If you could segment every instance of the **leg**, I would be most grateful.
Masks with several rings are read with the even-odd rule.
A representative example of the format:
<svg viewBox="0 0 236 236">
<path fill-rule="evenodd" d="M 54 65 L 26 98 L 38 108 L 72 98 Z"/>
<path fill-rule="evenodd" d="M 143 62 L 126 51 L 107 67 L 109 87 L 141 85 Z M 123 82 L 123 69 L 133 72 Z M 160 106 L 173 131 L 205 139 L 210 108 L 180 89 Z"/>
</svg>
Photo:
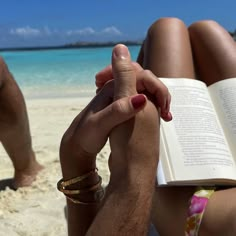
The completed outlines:
<svg viewBox="0 0 236 236">
<path fill-rule="evenodd" d="M 143 64 L 144 50 L 144 47 L 145 41 L 144 42 L 142 45 L 137 58 L 137 62 L 141 65 Z"/>
<path fill-rule="evenodd" d="M 150 69 L 156 76 L 161 77 L 175 77 L 194 78 L 194 71 L 191 48 L 190 43 L 188 32 L 186 27 L 183 22 L 177 19 L 173 18 L 164 18 L 157 21 L 152 25 L 148 31 L 147 37 L 139 55 L 138 62 L 146 69 Z"/>
<path fill-rule="evenodd" d="M 217 191 L 213 194 L 208 203 L 204 214 L 199 232 L 199 236 L 200 235 L 236 235 L 236 223 L 235 219 L 236 215 L 236 206 L 235 202 L 236 194 L 236 188 L 230 188 L 232 189 L 220 190 L 222 191 Z"/>
<path fill-rule="evenodd" d="M 203 81 L 208 85 L 213 84 L 213 83 L 227 78 L 236 77 L 236 43 L 227 31 L 214 21 L 201 21 L 191 25 L 189 28 L 189 32 L 193 51 L 196 67 L 198 74 L 199 78 Z"/>
<path fill-rule="evenodd" d="M 174 18 L 165 18 L 157 21 L 151 26 L 141 52 L 138 61 L 145 69 L 150 69 L 157 77 L 180 78 L 195 78 L 194 68 L 190 42 L 187 28 L 182 21 Z M 180 187 L 174 187 L 172 188 L 157 188 L 153 200 L 153 222 L 157 229 L 160 235 L 183 235 L 185 225 L 187 216 L 188 202 L 192 195 L 195 189 L 191 187 L 182 188 Z"/>
<path fill-rule="evenodd" d="M 227 31 L 214 21 L 201 21 L 190 26 L 189 30 L 195 61 L 198 71 L 199 78 L 209 85 L 210 85 L 216 82 L 227 78 L 236 77 L 236 44 Z M 234 200 L 236 196 L 236 188 L 215 192 L 210 199 L 205 211 L 200 230 L 200 235 L 236 235 L 236 224 L 235 220 L 236 214 L 236 205 Z"/>
<path fill-rule="evenodd" d="M 187 43 L 188 37 L 183 23 L 175 19 L 161 19 L 152 25 L 142 50 L 142 57 L 139 57 L 139 61 L 144 67 L 153 71 L 157 76 L 166 77 L 183 77 L 194 78 L 194 72 L 190 45 Z M 235 56 L 235 44 L 227 34 L 223 34 L 224 30 L 218 28 L 218 33 L 221 30 L 219 44 L 229 49 L 232 53 L 223 52 L 222 48 L 216 50 L 216 45 L 211 41 L 207 40 L 202 37 L 198 46 L 197 42 L 201 39 L 197 39 L 197 33 L 199 37 L 204 33 L 199 28 L 199 22 L 190 27 L 189 31 L 191 35 L 192 45 L 194 49 L 196 63 L 199 64 L 201 55 L 202 57 L 201 63 L 204 67 L 198 68 L 201 79 L 209 84 L 224 78 L 235 77 L 236 75 L 234 66 Z M 153 222 L 161 235 L 183 235 L 185 225 L 187 216 L 187 210 L 189 206 L 188 202 L 196 188 L 190 187 L 174 187 L 170 188 L 157 188 L 155 194 L 153 201 Z M 235 206 L 236 205 L 233 201 L 235 193 L 235 188 L 226 190 L 215 192 L 209 201 L 204 215 L 199 234 L 202 235 L 234 235 L 236 226 L 234 221 L 236 213 Z M 209 75 L 210 72 L 215 70 L 219 64 L 218 76 Z M 170 42 L 175 38 L 177 43 L 183 36 L 182 42 L 186 42 L 184 45 Z M 216 36 L 211 35 L 213 41 L 217 42 Z M 208 49 L 206 43 L 215 45 L 214 49 L 209 45 Z M 223 43 L 227 38 L 229 43 L 225 45 Z M 226 61 L 226 64 L 221 64 L 221 61 Z M 207 76 L 203 78 L 203 71 Z M 214 77 L 214 81 L 207 81 Z M 209 51 L 210 56 L 205 54 Z M 174 32 L 179 29 L 179 33 Z M 210 65 L 206 62 L 211 61 Z"/>
<path fill-rule="evenodd" d="M 0 125 L 0 140 L 11 159 L 13 163 L 15 170 L 15 174 L 13 184 L 14 188 L 30 185 L 35 178 L 38 172 L 42 167 L 37 163 L 32 147 L 29 125 L 26 108 L 23 96 L 20 90 L 12 76 L 9 71 L 3 59 L 0 59 Z"/>
</svg>

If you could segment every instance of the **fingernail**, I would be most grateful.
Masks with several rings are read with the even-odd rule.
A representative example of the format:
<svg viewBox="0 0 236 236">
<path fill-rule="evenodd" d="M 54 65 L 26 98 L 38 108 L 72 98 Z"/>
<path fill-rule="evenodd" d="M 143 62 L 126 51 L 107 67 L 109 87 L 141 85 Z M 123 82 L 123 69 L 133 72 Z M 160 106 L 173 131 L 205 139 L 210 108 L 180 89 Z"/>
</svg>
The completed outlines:
<svg viewBox="0 0 236 236">
<path fill-rule="evenodd" d="M 125 59 L 129 57 L 129 52 L 127 47 L 123 45 L 119 45 L 115 47 L 113 51 L 115 57 L 118 58 Z"/>
<path fill-rule="evenodd" d="M 162 113 L 161 116 L 165 121 L 171 121 L 173 118 L 171 112 L 166 112 L 168 113 Z"/>
<path fill-rule="evenodd" d="M 169 111 L 168 116 L 169 120 L 171 121 L 173 118 L 171 111 L 170 113 Z"/>
<path fill-rule="evenodd" d="M 131 98 L 131 102 L 132 104 L 134 109 L 137 109 L 143 107 L 146 102 L 146 97 L 144 95 L 140 94 L 138 95 L 137 95 Z"/>
</svg>

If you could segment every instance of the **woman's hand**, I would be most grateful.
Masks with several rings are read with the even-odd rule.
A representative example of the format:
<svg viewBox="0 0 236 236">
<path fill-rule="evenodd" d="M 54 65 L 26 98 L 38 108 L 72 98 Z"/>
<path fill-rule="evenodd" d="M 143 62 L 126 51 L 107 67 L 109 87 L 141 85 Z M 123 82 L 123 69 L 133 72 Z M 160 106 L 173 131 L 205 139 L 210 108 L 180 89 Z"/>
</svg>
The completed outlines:
<svg viewBox="0 0 236 236">
<path fill-rule="evenodd" d="M 152 102 L 154 103 L 157 108 L 160 108 L 161 112 L 161 118 L 166 121 L 170 121 L 172 120 L 172 116 L 170 112 L 170 107 L 171 97 L 166 86 L 149 70 L 145 70 L 137 63 L 132 61 L 132 65 L 136 76 L 136 88 L 138 93 L 142 93 L 147 95 Z M 108 81 L 110 81 L 114 79 L 114 74 L 112 69 L 112 65 L 110 65 L 105 68 L 96 74 L 96 84 L 98 92 Z"/>
<path fill-rule="evenodd" d="M 122 45 L 118 45 L 113 49 L 112 72 L 115 79 L 106 83 L 95 97 L 86 107 L 74 120 L 62 138 L 60 149 L 60 158 L 63 176 L 63 180 L 68 180 L 85 174 L 96 168 L 96 155 L 103 148 L 109 136 L 111 147 L 113 160 L 111 162 L 111 179 L 103 206 L 100 210 L 96 218 L 95 217 L 100 206 L 99 202 L 94 205 L 84 206 L 67 201 L 68 211 L 68 227 L 70 235 L 85 235 L 90 226 L 91 235 L 97 234 L 101 236 L 104 232 L 97 232 L 102 227 L 96 227 L 106 219 L 112 221 L 107 228 L 108 232 L 114 232 L 113 227 L 123 228 L 119 225 L 124 221 L 118 222 L 114 219 L 121 219 L 120 216 L 124 214 L 131 225 L 135 222 L 142 226 L 145 220 L 149 219 L 150 210 L 149 207 L 151 202 L 155 171 L 158 157 L 159 119 L 158 112 L 155 106 L 142 94 L 137 94 L 137 85 L 148 90 L 151 96 L 158 97 L 162 108 L 167 106 L 170 97 L 167 89 L 161 83 L 157 83 L 152 76 L 148 75 L 144 78 L 139 79 L 131 64 L 130 57 L 122 58 L 122 52 L 127 54 L 128 49 Z M 117 204 L 116 196 L 124 193 L 126 197 L 113 214 L 115 218 L 110 217 L 110 208 Z M 96 184 L 99 176 L 95 175 L 89 183 Z M 142 216 L 138 221 L 129 221 L 138 215 Z M 89 186 L 87 183 L 82 183 L 85 188 Z M 146 82 L 136 83 L 137 79 Z M 130 201 L 134 201 L 134 204 L 130 207 Z M 138 235 L 140 234 L 140 230 L 136 230 Z M 128 191 L 123 192 L 124 188 Z M 136 116 L 138 112 L 140 115 Z"/>
<path fill-rule="evenodd" d="M 113 102 L 114 83 L 112 82 L 106 84 L 103 88 L 85 108 L 74 120 L 62 138 L 60 149 L 60 157 L 63 175 L 67 179 L 83 174 L 95 168 L 96 156 L 104 146 L 111 130 L 117 125 L 131 118 L 145 106 L 146 102 L 146 98 L 143 94 L 126 97 Z"/>
<path fill-rule="evenodd" d="M 170 120 L 169 106 L 170 100 L 170 96 L 168 90 L 152 73 L 145 71 L 137 64 L 133 64 L 135 69 L 132 80 L 120 84 L 120 80 L 112 80 L 108 82 L 109 79 L 103 79 L 106 78 L 113 78 L 110 73 L 114 73 L 109 67 L 97 74 L 96 82 L 103 81 L 102 85 L 99 90 L 100 90 L 95 97 L 79 115 L 74 120 L 63 136 L 60 148 L 60 157 L 63 175 L 64 179 L 68 179 L 85 173 L 95 168 L 96 162 L 96 155 L 104 146 L 111 131 L 114 127 L 135 116 L 138 112 L 144 108 L 147 100 L 146 96 L 142 94 L 137 94 L 137 91 L 146 91 L 150 97 L 154 97 L 157 101 L 156 104 L 161 106 L 163 111 L 162 113 L 166 120 Z M 113 94 L 118 94 L 117 90 L 119 90 L 120 98 Z M 131 82 L 133 85 L 129 86 Z M 123 76 L 121 73 L 119 76 Z"/>
</svg>

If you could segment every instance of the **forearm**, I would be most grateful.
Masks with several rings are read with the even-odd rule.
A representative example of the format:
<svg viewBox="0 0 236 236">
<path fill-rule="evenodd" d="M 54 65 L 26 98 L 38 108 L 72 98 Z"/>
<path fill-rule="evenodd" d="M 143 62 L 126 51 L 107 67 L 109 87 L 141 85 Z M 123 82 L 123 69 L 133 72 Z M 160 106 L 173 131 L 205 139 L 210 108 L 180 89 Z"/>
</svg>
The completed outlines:
<svg viewBox="0 0 236 236">
<path fill-rule="evenodd" d="M 147 233 L 150 222 L 150 216 L 152 200 L 155 184 L 155 175 L 154 171 L 148 172 L 144 171 L 142 172 L 146 174 L 138 173 L 135 171 L 126 175 L 127 176 L 122 175 L 119 180 L 113 181 L 112 179 L 106 190 L 106 195 L 105 199 L 104 204 L 97 215 L 94 221 L 89 230 L 87 235 L 146 235 Z M 104 226 L 104 222 L 106 222 L 106 226 Z"/>
<path fill-rule="evenodd" d="M 90 204 L 85 204 L 87 205 L 72 202 L 68 197 L 67 200 L 67 208 L 66 210 L 68 226 L 68 236 L 84 236 L 94 219 L 100 206 L 101 202 Z M 96 167 L 95 158 L 88 157 L 83 154 L 80 158 L 81 161 L 80 164 L 76 164 L 75 165 L 76 161 L 70 161 L 74 157 L 68 152 L 62 154 L 61 162 L 63 178 L 64 181 L 70 180 L 79 176 L 82 176 L 93 171 Z M 85 179 L 76 183 L 66 187 L 66 189 L 72 190 L 85 189 L 89 188 L 95 185 L 99 182 L 99 177 L 96 171 Z M 77 199 L 83 202 L 94 202 L 94 191 L 76 195 L 71 195 L 67 194 L 67 196 L 72 198 Z M 71 158 L 68 160 L 68 156 Z"/>
<path fill-rule="evenodd" d="M 101 205 L 100 198 L 96 200 L 95 195 L 96 193 L 95 191 L 91 191 L 84 193 L 76 195 L 67 195 L 67 211 L 68 231 L 68 235 L 71 236 L 77 236 L 81 235 L 81 236 L 85 235 L 94 219 Z M 70 189 L 87 189 L 97 185 L 99 182 L 98 176 L 92 176 L 92 177 L 88 182 L 86 179 L 86 184 L 84 184 L 84 187 L 78 186 L 80 187 L 74 187 Z M 74 201 L 80 201 L 80 203 L 76 203 L 72 201 L 76 200 Z M 100 190 L 99 186 L 96 190 Z"/>
<path fill-rule="evenodd" d="M 84 205 L 76 204 L 72 202 L 69 200 L 67 200 L 67 211 L 68 231 L 68 235 L 71 236 L 84 236 L 88 230 L 96 215 L 100 204 L 92 205 Z"/>
<path fill-rule="evenodd" d="M 89 192 L 76 195 L 66 195 L 68 196 L 67 201 L 67 211 L 68 231 L 68 235 L 71 236 L 84 236 L 94 219 L 97 213 L 100 206 L 101 202 L 94 199 L 94 194 L 95 194 L 94 190 Z M 86 189 L 91 188 L 91 187 L 96 185 L 99 181 L 98 175 L 94 173 L 94 176 L 92 176 L 88 179 L 82 182 L 83 186 L 80 184 L 75 184 L 69 189 Z M 70 198 L 75 200 L 79 200 L 81 203 L 74 203 Z M 89 203 L 87 204 L 82 204 L 82 203 Z"/>
<path fill-rule="evenodd" d="M 112 156 L 110 163 L 111 176 L 109 184 L 107 188 L 104 204 L 101 208 L 89 230 L 88 235 L 119 235 L 146 235 L 150 221 L 152 199 L 155 186 L 156 174 L 159 157 L 159 133 L 158 112 L 154 109 L 146 114 L 141 112 L 136 116 L 135 120 L 130 120 L 118 127 L 114 129 L 110 137 Z M 123 139 L 116 138 L 123 134 Z M 103 222 L 106 222 L 106 227 L 104 228 Z M 150 109 L 150 103 L 148 109 Z"/>
</svg>

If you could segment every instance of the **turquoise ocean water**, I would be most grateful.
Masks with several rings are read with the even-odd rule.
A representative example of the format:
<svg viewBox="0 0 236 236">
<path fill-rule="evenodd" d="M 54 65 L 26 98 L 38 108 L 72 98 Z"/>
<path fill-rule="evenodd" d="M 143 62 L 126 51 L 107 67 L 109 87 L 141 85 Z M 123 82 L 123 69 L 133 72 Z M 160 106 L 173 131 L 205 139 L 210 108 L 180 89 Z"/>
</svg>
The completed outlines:
<svg viewBox="0 0 236 236">
<path fill-rule="evenodd" d="M 24 51 L 4 52 L 0 53 L 7 63 L 10 70 L 26 98 L 39 98 L 62 97 L 85 96 L 90 96 L 94 94 L 96 89 L 94 77 L 96 73 L 107 65 L 110 64 L 111 58 L 112 47 L 105 47 L 103 48 L 93 48 L 71 49 L 46 50 L 38 51 Z M 133 60 L 136 60 L 140 46 L 130 46 L 129 49 Z"/>
</svg>

